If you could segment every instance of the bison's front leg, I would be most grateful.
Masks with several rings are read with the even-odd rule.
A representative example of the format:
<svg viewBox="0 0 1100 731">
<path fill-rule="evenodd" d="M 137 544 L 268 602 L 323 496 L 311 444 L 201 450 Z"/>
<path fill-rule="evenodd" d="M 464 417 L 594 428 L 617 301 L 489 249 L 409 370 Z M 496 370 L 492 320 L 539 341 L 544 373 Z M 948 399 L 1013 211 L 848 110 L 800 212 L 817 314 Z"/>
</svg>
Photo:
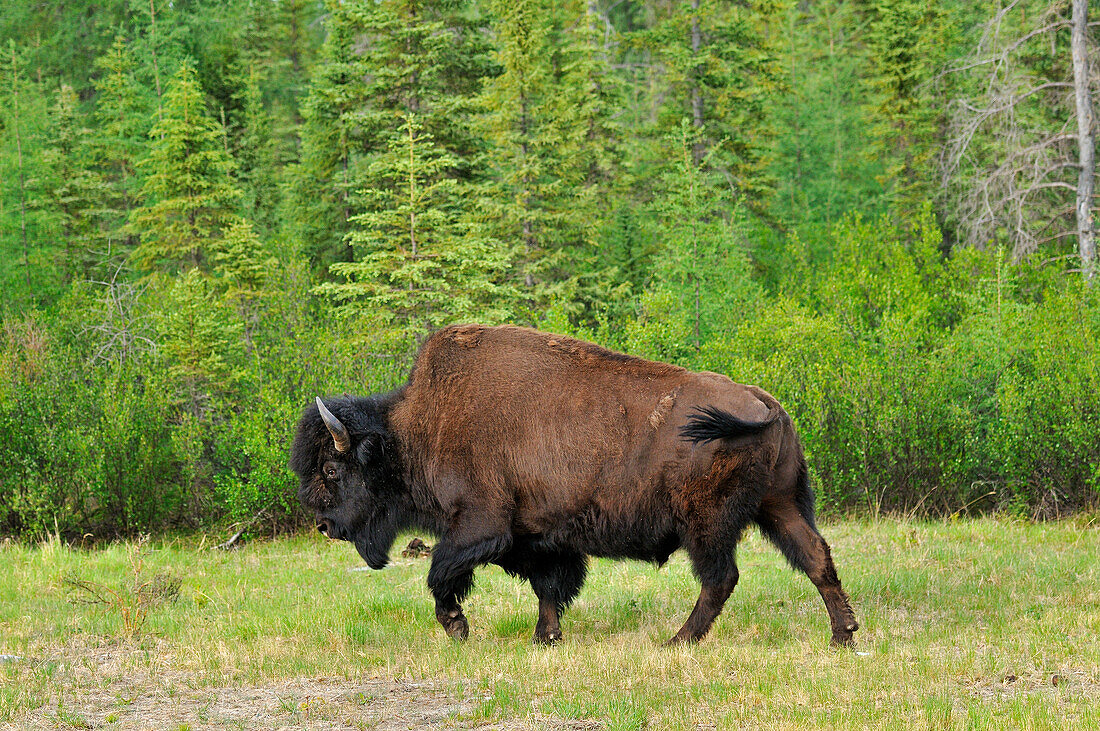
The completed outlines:
<svg viewBox="0 0 1100 731">
<path fill-rule="evenodd" d="M 466 545 L 458 545 L 444 537 L 433 549 L 432 561 L 427 580 L 436 602 L 436 618 L 450 637 L 457 640 L 466 640 L 469 632 L 468 622 L 462 611 L 461 602 L 469 592 L 473 582 L 473 568 L 493 560 L 509 549 L 511 542 L 511 536 L 499 536 Z"/>
</svg>

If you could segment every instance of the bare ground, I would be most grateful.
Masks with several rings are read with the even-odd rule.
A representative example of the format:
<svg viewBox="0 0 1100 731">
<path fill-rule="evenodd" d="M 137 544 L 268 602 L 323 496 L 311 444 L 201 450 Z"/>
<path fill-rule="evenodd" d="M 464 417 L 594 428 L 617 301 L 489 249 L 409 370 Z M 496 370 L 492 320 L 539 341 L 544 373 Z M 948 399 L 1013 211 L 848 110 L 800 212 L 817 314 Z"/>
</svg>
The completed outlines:
<svg viewBox="0 0 1100 731">
<path fill-rule="evenodd" d="M 504 722 L 477 720 L 477 690 L 467 691 L 462 684 L 382 678 L 311 677 L 258 685 L 212 686 L 201 674 L 180 670 L 168 659 L 175 654 L 163 647 L 141 649 L 121 642 L 92 647 L 73 646 L 51 657 L 18 659 L 16 673 L 4 682 L 33 684 L 33 676 L 51 667 L 50 691 L 40 697 L 36 708 L 8 722 L 0 724 L 0 729 L 74 728 L 204 730 L 269 728 L 278 729 L 377 729 L 381 731 L 412 729 L 473 729 L 503 731 L 534 729 L 599 729 L 599 723 L 537 715 L 528 719 Z"/>
</svg>

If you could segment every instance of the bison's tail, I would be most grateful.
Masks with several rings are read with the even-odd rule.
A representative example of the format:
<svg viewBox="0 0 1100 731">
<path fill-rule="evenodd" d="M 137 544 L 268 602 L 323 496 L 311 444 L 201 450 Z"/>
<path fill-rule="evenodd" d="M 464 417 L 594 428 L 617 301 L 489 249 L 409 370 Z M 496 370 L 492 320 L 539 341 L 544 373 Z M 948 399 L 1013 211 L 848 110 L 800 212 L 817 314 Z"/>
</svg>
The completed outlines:
<svg viewBox="0 0 1100 731">
<path fill-rule="evenodd" d="M 688 419 L 688 423 L 681 427 L 679 431 L 681 438 L 697 444 L 724 439 L 750 435 L 760 432 L 776 421 L 780 412 L 777 408 L 763 421 L 747 421 L 739 418 L 728 412 L 712 406 L 697 407 Z"/>
</svg>

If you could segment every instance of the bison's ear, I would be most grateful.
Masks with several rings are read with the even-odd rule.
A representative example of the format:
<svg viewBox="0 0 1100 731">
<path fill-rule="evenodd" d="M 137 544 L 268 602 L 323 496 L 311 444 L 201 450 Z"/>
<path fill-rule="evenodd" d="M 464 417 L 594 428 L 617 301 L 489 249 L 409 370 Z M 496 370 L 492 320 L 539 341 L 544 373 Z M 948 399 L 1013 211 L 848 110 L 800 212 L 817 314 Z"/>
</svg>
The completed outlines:
<svg viewBox="0 0 1100 731">
<path fill-rule="evenodd" d="M 356 456 L 360 464 L 369 464 L 377 460 L 381 457 L 384 450 L 384 435 L 378 432 L 367 432 L 360 441 L 356 450 Z"/>
<path fill-rule="evenodd" d="M 338 418 L 330 412 L 323 402 L 320 397 L 316 397 L 316 403 L 320 415 L 322 419 L 333 438 L 336 450 L 340 453 L 346 453 L 351 445 L 350 437 L 346 428 Z"/>
</svg>

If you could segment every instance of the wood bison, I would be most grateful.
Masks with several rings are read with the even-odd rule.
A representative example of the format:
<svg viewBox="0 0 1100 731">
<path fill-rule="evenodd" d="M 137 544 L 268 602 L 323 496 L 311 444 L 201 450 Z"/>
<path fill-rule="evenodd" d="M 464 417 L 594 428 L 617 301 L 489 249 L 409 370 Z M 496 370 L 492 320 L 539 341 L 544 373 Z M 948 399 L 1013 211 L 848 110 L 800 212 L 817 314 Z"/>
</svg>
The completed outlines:
<svg viewBox="0 0 1100 731">
<path fill-rule="evenodd" d="M 370 568 L 382 569 L 399 531 L 412 527 L 438 536 L 426 582 L 435 598 L 437 619 L 452 638 L 465 639 L 469 628 L 460 603 L 472 587 L 474 567 L 491 562 L 530 582 L 540 604 L 534 642 L 551 644 L 562 637 L 558 615 L 577 596 L 586 575 L 586 556 L 639 559 L 662 564 L 679 547 L 685 547 L 702 588 L 695 608 L 670 643 L 693 642 L 703 638 L 738 581 L 735 547 L 745 527 L 754 522 L 795 567 L 805 572 L 820 592 L 830 616 L 833 643 L 849 645 L 858 626 L 834 568 L 829 547 L 815 528 L 813 504 L 803 453 L 789 417 L 770 394 L 711 372 L 695 372 L 614 352 L 581 341 L 517 327 L 467 325 L 444 328 L 430 337 L 419 352 L 407 384 L 389 394 L 320 400 L 304 410 L 292 447 L 291 468 L 299 475 L 301 503 L 317 515 L 318 529 L 329 537 L 351 541 Z"/>
</svg>

